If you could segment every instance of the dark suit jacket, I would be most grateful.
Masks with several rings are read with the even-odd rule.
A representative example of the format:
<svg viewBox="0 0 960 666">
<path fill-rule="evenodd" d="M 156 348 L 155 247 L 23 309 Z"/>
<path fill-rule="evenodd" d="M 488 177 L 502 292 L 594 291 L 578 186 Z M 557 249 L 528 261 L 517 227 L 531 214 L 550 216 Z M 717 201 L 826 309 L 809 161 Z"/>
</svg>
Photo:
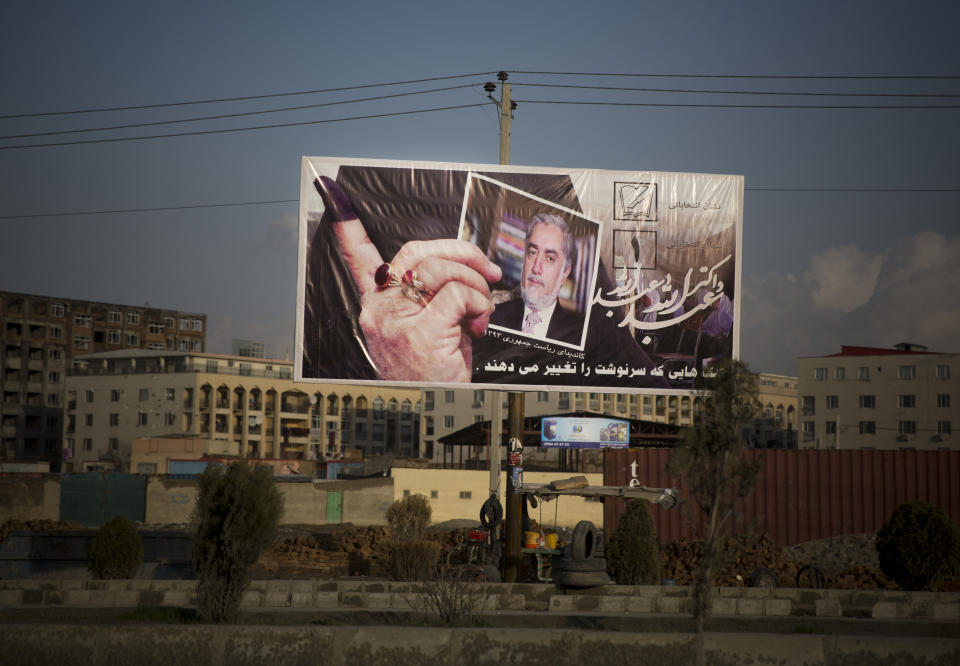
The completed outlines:
<svg viewBox="0 0 960 666">
<path fill-rule="evenodd" d="M 567 310 L 558 304 L 555 308 L 548 327 L 546 338 L 570 344 L 580 345 L 584 323 L 584 318 L 580 313 Z M 491 316 L 490 323 L 519 331 L 522 331 L 523 321 L 524 303 L 522 298 L 516 298 L 497 305 L 495 311 Z"/>
</svg>

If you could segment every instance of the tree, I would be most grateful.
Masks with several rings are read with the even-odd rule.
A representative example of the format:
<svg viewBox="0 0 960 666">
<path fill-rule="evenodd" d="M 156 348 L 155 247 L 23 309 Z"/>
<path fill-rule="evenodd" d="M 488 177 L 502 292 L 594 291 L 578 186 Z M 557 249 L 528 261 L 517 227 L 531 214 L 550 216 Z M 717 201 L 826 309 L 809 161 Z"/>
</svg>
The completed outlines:
<svg viewBox="0 0 960 666">
<path fill-rule="evenodd" d="M 647 502 L 642 500 L 627 501 L 626 509 L 619 519 L 617 526 L 605 548 L 605 554 L 610 575 L 619 585 L 646 585 L 658 583 L 662 564 L 662 558 L 652 514 Z"/>
<path fill-rule="evenodd" d="M 754 417 L 757 407 L 756 377 L 742 361 L 724 360 L 716 366 L 717 373 L 712 385 L 712 392 L 703 393 L 703 409 L 695 418 L 693 425 L 686 427 L 682 444 L 672 451 L 667 464 L 668 473 L 683 479 L 687 491 L 703 515 L 706 524 L 702 556 L 697 568 L 693 586 L 693 611 L 698 637 L 698 663 L 703 663 L 703 632 L 710 615 L 713 595 L 713 578 L 719 554 L 720 535 L 727 529 L 736 504 L 753 490 L 759 465 L 744 460 L 745 443 L 742 434 L 743 426 Z"/>
<path fill-rule="evenodd" d="M 200 478 L 196 505 L 193 516 L 195 527 L 193 550 L 194 565 L 199 577 L 197 592 L 198 614 L 201 619 L 214 622 L 228 622 L 234 620 L 238 612 L 242 593 L 250 581 L 250 570 L 261 554 L 271 543 L 276 534 L 283 507 L 283 498 L 274 482 L 272 468 L 261 466 L 253 468 L 241 460 L 228 466 L 210 465 Z"/>
</svg>

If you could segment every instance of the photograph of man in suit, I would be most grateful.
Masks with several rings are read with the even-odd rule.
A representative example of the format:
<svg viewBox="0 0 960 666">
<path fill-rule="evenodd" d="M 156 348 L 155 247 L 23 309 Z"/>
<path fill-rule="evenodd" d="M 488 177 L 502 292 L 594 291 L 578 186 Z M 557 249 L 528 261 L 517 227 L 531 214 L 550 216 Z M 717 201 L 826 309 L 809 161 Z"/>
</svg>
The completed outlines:
<svg viewBox="0 0 960 666">
<path fill-rule="evenodd" d="M 490 319 L 491 324 L 516 330 L 534 338 L 557 341 L 575 345 L 581 345 L 584 321 L 583 314 L 564 309 L 558 302 L 560 290 L 570 274 L 574 255 L 574 242 L 566 221 L 557 215 L 542 213 L 532 217 L 527 228 L 524 258 L 521 276 L 521 297 L 498 304 Z"/>
</svg>

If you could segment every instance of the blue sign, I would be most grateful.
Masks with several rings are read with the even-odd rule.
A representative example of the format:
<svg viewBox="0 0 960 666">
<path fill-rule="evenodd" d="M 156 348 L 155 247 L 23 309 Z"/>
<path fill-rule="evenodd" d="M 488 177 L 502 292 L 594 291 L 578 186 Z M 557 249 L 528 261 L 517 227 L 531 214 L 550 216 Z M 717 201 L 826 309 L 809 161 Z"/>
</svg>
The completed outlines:
<svg viewBox="0 0 960 666">
<path fill-rule="evenodd" d="M 629 421 L 609 418 L 591 418 L 551 417 L 541 419 L 541 446 L 546 447 L 569 448 L 628 448 L 630 437 Z"/>
</svg>

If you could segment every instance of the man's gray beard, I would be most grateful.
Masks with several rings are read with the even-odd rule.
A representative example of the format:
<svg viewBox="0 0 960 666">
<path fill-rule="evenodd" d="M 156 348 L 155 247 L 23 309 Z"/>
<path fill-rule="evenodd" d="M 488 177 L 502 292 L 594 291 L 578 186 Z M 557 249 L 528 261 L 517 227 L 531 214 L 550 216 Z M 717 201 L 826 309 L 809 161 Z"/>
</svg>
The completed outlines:
<svg viewBox="0 0 960 666">
<path fill-rule="evenodd" d="M 548 294 L 544 293 L 542 297 L 538 298 L 530 294 L 525 286 L 521 286 L 521 295 L 526 306 L 534 310 L 541 311 L 551 307 L 557 300 L 558 294 Z"/>
</svg>

